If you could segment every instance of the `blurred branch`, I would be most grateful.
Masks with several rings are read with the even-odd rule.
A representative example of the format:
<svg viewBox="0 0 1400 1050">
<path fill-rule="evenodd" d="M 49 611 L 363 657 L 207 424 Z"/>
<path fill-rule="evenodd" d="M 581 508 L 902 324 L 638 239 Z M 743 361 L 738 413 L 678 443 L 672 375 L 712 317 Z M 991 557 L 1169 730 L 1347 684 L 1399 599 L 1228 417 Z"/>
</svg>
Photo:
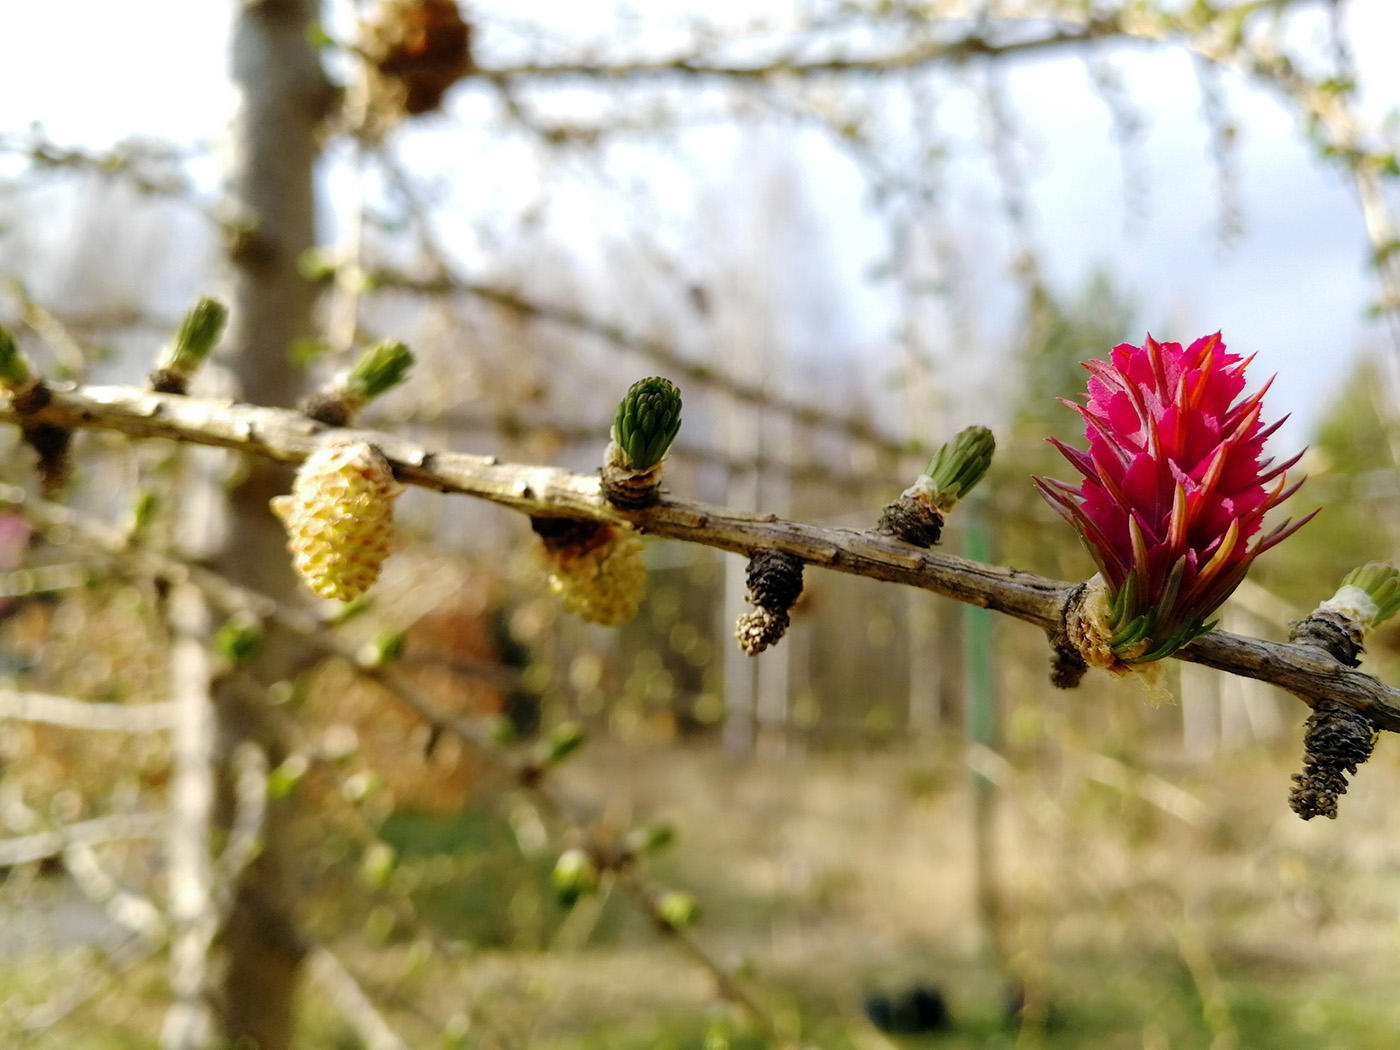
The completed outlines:
<svg viewBox="0 0 1400 1050">
<path fill-rule="evenodd" d="M 127 554 L 203 590 L 211 602 L 230 611 L 251 611 L 298 635 L 322 653 L 348 661 L 361 676 L 381 686 L 416 713 L 433 731 L 450 733 L 500 769 L 517 786 L 529 792 L 553 818 L 566 824 L 575 833 L 593 839 L 590 819 L 570 801 L 551 790 L 545 779 L 552 765 L 536 756 L 516 753 L 497 744 L 484 721 L 444 713 L 393 666 L 365 664 L 356 648 L 342 641 L 317 617 L 230 582 L 212 571 L 158 554 L 126 547 L 117 536 L 83 523 L 64 508 L 49 504 L 39 507 L 42 519 L 62 522 L 111 552 Z M 780 1027 L 725 967 L 705 951 L 692 934 L 668 920 L 657 893 L 635 872 L 635 854 L 611 848 L 617 883 L 654 925 L 711 975 L 721 996 L 745 1012 L 772 1045 L 788 1049 L 796 1045 L 781 1034 Z M 403 1046 L 355 980 L 326 948 L 313 946 L 310 957 L 313 976 L 323 984 L 370 1047 L 394 1048 Z M 236 842 L 256 843 L 258 805 L 239 801 L 240 814 L 220 865 L 226 869 L 229 856 L 247 854 Z M 238 795 L 259 800 L 265 792 L 266 770 L 265 763 L 245 762 Z M 451 954 L 430 929 L 430 939 L 441 954 Z M 381 841 L 371 828 L 362 827 L 374 841 Z M 226 882 L 236 876 L 236 871 L 224 873 Z M 422 925 L 414 912 L 414 925 Z"/>
<path fill-rule="evenodd" d="M 178 201 L 188 205 L 217 225 L 226 225 L 209 203 L 199 200 L 193 185 L 180 165 L 188 161 L 195 151 L 177 149 L 167 145 L 136 141 L 123 142 L 110 150 L 98 152 L 58 145 L 35 131 L 26 136 L 0 135 L 0 153 L 20 156 L 27 160 L 31 169 L 50 172 L 72 172 L 125 182 L 142 195 Z"/>
<path fill-rule="evenodd" d="M 210 951 L 219 921 L 210 851 L 216 798 L 217 719 L 212 692 L 213 667 L 209 646 L 211 615 L 203 593 L 186 581 L 173 584 L 166 607 L 172 640 L 169 658 L 171 701 L 178 715 L 172 742 L 173 772 L 168 830 L 168 890 L 170 919 L 173 929 L 169 968 L 174 1002 L 166 1013 L 160 1043 L 165 1050 L 196 1050 L 211 1040 L 216 1024 L 210 1004 Z"/>
<path fill-rule="evenodd" d="M 245 740 L 238 745 L 232 757 L 231 770 L 233 779 L 234 813 L 228 832 L 227 842 L 215 863 L 212 895 L 215 906 L 224 909 L 230 906 L 237 884 L 247 866 L 255 859 L 261 847 L 267 808 L 269 763 L 266 753 L 251 741 Z"/>
<path fill-rule="evenodd" d="M 336 955 L 322 944 L 312 948 L 308 956 L 309 974 L 325 991 L 339 1011 L 341 1016 L 358 1035 L 366 1050 L 408 1050 L 408 1046 L 392 1029 L 366 993 Z"/>
<path fill-rule="evenodd" d="M 608 426 L 561 426 L 548 421 L 527 419 L 508 409 L 499 412 L 478 414 L 462 412 L 426 413 L 415 410 L 377 415 L 372 422 L 379 427 L 408 422 L 431 425 L 440 433 L 453 437 L 463 434 L 499 434 L 515 439 L 542 437 L 552 447 L 576 448 L 588 445 L 603 449 L 609 440 Z M 668 462 L 724 467 L 735 472 L 778 472 L 794 483 L 821 484 L 843 492 L 864 496 L 879 487 L 893 485 L 898 477 L 890 472 L 839 468 L 826 461 L 791 462 L 763 454 L 742 458 L 728 455 L 721 450 L 678 441 L 670 450 Z"/>
<path fill-rule="evenodd" d="M 616 324 L 571 307 L 542 303 L 506 287 L 464 280 L 448 275 L 424 279 L 377 268 L 368 275 L 372 285 L 429 295 L 461 294 L 476 298 L 532 320 L 558 324 L 600 339 L 648 359 L 679 384 L 691 383 L 711 387 L 738 401 L 788 415 L 801 424 L 829 428 L 891 454 L 922 452 L 921 447 L 898 441 L 881 433 L 868 419 L 837 414 L 819 406 L 776 397 L 762 387 L 738 381 L 710 365 L 690 359 L 664 339 L 639 335 Z"/>
<path fill-rule="evenodd" d="M 8 867 L 58 857 L 73 846 L 90 846 L 119 841 L 154 839 L 161 837 L 165 824 L 165 815 L 153 813 L 126 813 L 97 818 L 30 835 L 0 840 L 0 867 Z"/>
<path fill-rule="evenodd" d="M 673 941 L 679 949 L 709 974 L 714 981 L 717 993 L 725 1000 L 744 1012 L 771 1046 L 788 1050 L 797 1044 L 784 1035 L 774 1018 L 754 1000 L 743 985 L 702 947 L 689 930 L 680 928 L 667 919 L 657 892 L 641 879 L 633 867 L 629 865 L 618 871 L 615 876 L 617 884 L 634 902 L 662 935 Z"/>
<path fill-rule="evenodd" d="M 0 690 L 0 719 L 10 719 L 98 731 L 104 730 L 131 733 L 159 732 L 169 730 L 175 723 L 175 707 L 172 703 L 161 702 L 132 705 L 88 702 L 42 694 Z"/>
<path fill-rule="evenodd" d="M 112 950 L 98 954 L 94 969 L 98 971 L 82 982 L 70 985 L 58 991 L 47 1001 L 34 1007 L 18 1022 L 31 1041 L 36 1041 L 51 1028 L 92 1004 L 103 995 L 117 987 L 119 980 L 157 952 L 161 945 L 133 935 Z"/>
<path fill-rule="evenodd" d="M 63 851 L 64 864 L 76 884 L 89 899 L 101 905 L 113 921 L 129 930 L 151 946 L 161 945 L 166 938 L 167 928 L 162 912 L 150 899 L 125 889 L 104 869 L 90 845 L 74 843 Z"/>
<path fill-rule="evenodd" d="M 482 68 L 477 75 L 492 80 L 530 79 L 535 80 L 567 79 L 614 81 L 693 77 L 754 82 L 819 79 L 837 76 L 887 76 L 930 67 L 959 65 L 974 59 L 1004 59 L 1014 57 L 1036 57 L 1118 36 L 1137 35 L 1169 22 L 1168 17 L 1133 5 L 1125 10 L 1093 12 L 1088 5 L 1056 5 L 1051 14 L 1059 23 L 1043 30 L 1045 19 L 1002 18 L 991 23 L 953 18 L 920 20 L 919 27 L 926 30 L 937 24 L 972 27 L 943 39 L 904 40 L 887 50 L 871 49 L 869 53 L 850 51 L 825 57 L 805 58 L 803 40 L 766 60 L 750 62 L 714 61 L 693 52 L 662 58 L 610 62 L 593 59 L 572 62 L 534 63 Z M 889 28 L 889 19 L 870 18 L 870 26 Z M 1259 3 L 1244 3 L 1224 11 L 1258 9 Z M 1275 0 L 1276 7 L 1298 0 Z"/>
<path fill-rule="evenodd" d="M 5 283 L 20 304 L 22 322 L 53 349 L 56 361 L 71 376 L 81 376 L 85 374 L 88 361 L 88 352 L 70 329 L 68 325 L 41 303 L 34 299 L 21 281 L 13 279 Z"/>
<path fill-rule="evenodd" d="M 64 848 L 61 855 L 66 869 L 76 885 L 89 899 L 102 906 L 112 921 L 128 930 L 131 936 L 99 957 L 100 973 L 93 978 L 61 989 L 46 1002 L 35 1008 L 21 1023 L 31 1034 L 46 1031 L 111 989 L 116 981 L 165 945 L 169 931 L 164 915 L 152 900 L 122 887 L 103 866 L 89 842 L 74 842 Z"/>
<path fill-rule="evenodd" d="M 280 462 L 298 463 L 327 440 L 351 436 L 374 444 L 388 459 L 400 481 L 433 490 L 482 498 L 533 517 L 560 517 L 632 525 L 646 533 L 746 555 L 778 549 L 820 568 L 927 589 L 949 598 L 1002 612 L 1053 633 L 1063 631 L 1065 610 L 1074 585 L 1018 570 L 913 547 L 873 531 L 817 526 L 761 514 L 744 514 L 690 500 L 667 498 L 646 511 L 624 514 L 601 499 L 599 478 L 552 467 L 501 462 L 494 458 L 437 450 L 385 433 L 331 429 L 292 411 L 113 387 L 55 390 L 48 406 L 24 416 L 26 423 L 47 423 L 74 429 L 96 429 L 228 448 Z M 1400 692 L 1307 646 L 1272 642 L 1216 631 L 1180 650 L 1177 657 L 1280 686 L 1311 705 L 1329 699 L 1364 713 L 1380 728 L 1400 732 Z M 0 422 L 19 422 L 19 412 L 0 406 Z"/>
</svg>

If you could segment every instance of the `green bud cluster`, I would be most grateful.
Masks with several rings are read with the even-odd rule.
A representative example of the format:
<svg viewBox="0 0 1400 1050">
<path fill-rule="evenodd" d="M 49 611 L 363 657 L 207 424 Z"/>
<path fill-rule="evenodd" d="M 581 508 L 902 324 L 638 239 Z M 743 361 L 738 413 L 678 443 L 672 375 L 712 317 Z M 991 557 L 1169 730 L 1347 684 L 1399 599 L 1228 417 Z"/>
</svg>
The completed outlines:
<svg viewBox="0 0 1400 1050">
<path fill-rule="evenodd" d="M 228 315 L 227 307 L 216 299 L 202 296 L 185 316 L 177 332 L 174 342 L 168 351 L 165 367 L 192 374 L 208 356 L 222 334 Z"/>
<path fill-rule="evenodd" d="M 303 399 L 299 407 L 309 417 L 330 426 L 340 427 L 349 426 L 366 404 L 403 382 L 414 362 L 414 356 L 406 345 L 399 341 L 384 341 L 364 351 L 353 366 L 319 391 Z"/>
<path fill-rule="evenodd" d="M 649 854 L 659 852 L 669 847 L 675 841 L 676 831 L 672 825 L 664 823 L 653 823 L 632 830 L 627 836 L 626 843 L 629 850 L 635 854 Z"/>
<path fill-rule="evenodd" d="M 571 908 L 583 897 L 596 891 L 601 881 L 601 873 L 592 856 L 583 848 L 571 848 L 561 854 L 552 873 L 552 881 L 557 899 L 562 907 Z"/>
<path fill-rule="evenodd" d="M 404 631 L 392 630 L 381 630 L 371 639 L 362 645 L 357 651 L 357 659 L 362 667 L 373 669 L 381 668 L 390 663 L 402 659 L 406 644 L 406 637 Z"/>
<path fill-rule="evenodd" d="M 262 623 L 255 618 L 244 614 L 238 614 L 226 621 L 214 634 L 213 643 L 215 650 L 234 666 L 241 666 L 254 657 L 261 650 L 264 639 Z"/>
<path fill-rule="evenodd" d="M 620 403 L 611 432 L 612 440 L 623 450 L 629 470 L 643 471 L 653 467 L 665 457 L 680 428 L 682 403 L 680 392 L 669 380 L 659 377 L 650 377 L 634 383 Z"/>
<path fill-rule="evenodd" d="M 185 315 L 171 344 L 166 347 L 148 379 L 151 390 L 162 393 L 185 394 L 191 380 L 207 358 L 222 334 L 228 315 L 228 309 L 220 301 L 202 296 Z"/>
<path fill-rule="evenodd" d="M 582 727 L 577 722 L 564 722 L 557 726 L 551 733 L 545 745 L 543 760 L 545 765 L 554 765 L 562 762 L 582 747 L 586 739 L 586 735 Z"/>
<path fill-rule="evenodd" d="M 402 383 L 414 363 L 414 356 L 406 344 L 400 341 L 384 341 L 365 351 L 342 382 L 347 397 L 353 402 L 363 405 Z"/>
<path fill-rule="evenodd" d="M 929 463 L 926 472 L 927 484 L 934 506 L 943 513 L 949 511 L 982 480 L 990 466 L 995 450 L 995 439 L 989 428 L 975 425 L 963 430 L 938 450 Z"/>
<path fill-rule="evenodd" d="M 1373 562 L 1353 570 L 1346 576 L 1338 593 L 1339 598 L 1347 587 L 1354 587 L 1364 592 L 1375 605 L 1374 611 L 1367 610 L 1362 626 L 1369 630 L 1381 625 L 1400 611 L 1400 571 L 1390 564 Z"/>
<path fill-rule="evenodd" d="M 0 388 L 11 394 L 23 392 L 34 383 L 35 377 L 27 359 L 20 349 L 12 332 L 4 326 L 0 326 Z"/>
<path fill-rule="evenodd" d="M 682 929 L 693 925 L 699 920 L 699 906 L 697 901 L 691 894 L 680 891 L 669 891 L 662 894 L 656 903 L 656 917 L 664 925 L 673 929 Z"/>
</svg>

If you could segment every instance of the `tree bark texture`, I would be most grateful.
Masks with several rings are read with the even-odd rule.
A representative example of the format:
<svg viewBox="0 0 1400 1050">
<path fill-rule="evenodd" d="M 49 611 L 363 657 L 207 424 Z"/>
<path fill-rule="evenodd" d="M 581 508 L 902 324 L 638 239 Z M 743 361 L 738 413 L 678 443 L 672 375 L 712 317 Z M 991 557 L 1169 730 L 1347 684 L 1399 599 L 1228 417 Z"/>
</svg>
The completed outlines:
<svg viewBox="0 0 1400 1050">
<path fill-rule="evenodd" d="M 231 74 L 240 98 L 233 126 L 228 193 L 235 224 L 229 247 L 232 276 L 228 361 L 245 399 L 283 405 L 298 394 L 303 380 L 288 351 L 296 341 L 313 335 L 314 290 L 298 271 L 299 257 L 314 245 L 316 133 L 329 108 L 332 93 L 306 30 L 320 15 L 315 0 L 244 0 L 236 5 Z M 290 800 L 271 803 L 266 811 L 261 853 L 237 877 L 214 944 L 211 970 L 220 1044 L 284 1050 L 291 1044 L 294 1002 L 305 953 L 296 924 L 297 889 L 293 879 L 293 816 Z M 213 566 L 226 576 L 276 597 L 290 596 L 295 585 L 287 561 L 283 531 L 268 512 L 268 499 L 289 487 L 287 468 L 264 460 L 249 460 L 246 474 L 229 496 L 226 544 Z M 256 741 L 275 766 L 284 751 L 254 697 L 223 680 L 214 686 L 218 723 L 219 798 L 215 823 L 228 831 L 236 815 L 230 757 L 244 741 Z M 288 657 L 271 644 L 250 672 L 267 683 L 282 676 Z"/>
</svg>

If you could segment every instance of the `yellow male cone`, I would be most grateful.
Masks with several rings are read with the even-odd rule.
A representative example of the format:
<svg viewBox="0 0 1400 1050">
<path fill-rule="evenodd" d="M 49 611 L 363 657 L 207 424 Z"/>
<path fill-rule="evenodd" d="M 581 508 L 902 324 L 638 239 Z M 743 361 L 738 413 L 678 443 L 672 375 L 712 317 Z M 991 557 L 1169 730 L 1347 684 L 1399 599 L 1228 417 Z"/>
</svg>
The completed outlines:
<svg viewBox="0 0 1400 1050">
<path fill-rule="evenodd" d="M 367 590 L 376 581 L 393 539 L 393 502 L 402 490 L 384 456 L 366 442 L 341 442 L 322 447 L 305 460 L 296 476 L 291 494 L 271 499 L 271 507 L 287 529 L 294 568 L 311 590 L 320 596 L 349 602 Z"/>
</svg>

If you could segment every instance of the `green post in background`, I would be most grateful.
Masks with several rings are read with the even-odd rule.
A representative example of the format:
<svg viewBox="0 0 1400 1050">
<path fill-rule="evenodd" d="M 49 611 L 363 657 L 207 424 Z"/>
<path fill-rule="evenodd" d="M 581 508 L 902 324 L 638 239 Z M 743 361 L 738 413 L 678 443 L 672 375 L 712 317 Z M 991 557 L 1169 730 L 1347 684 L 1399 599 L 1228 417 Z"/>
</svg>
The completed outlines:
<svg viewBox="0 0 1400 1050">
<path fill-rule="evenodd" d="M 965 605 L 964 655 L 967 751 L 973 796 L 974 856 L 977 909 L 985 944 L 992 949 L 999 963 L 1007 960 L 1002 934 L 995 847 L 996 786 L 984 770 L 997 742 L 995 674 L 993 650 L 993 615 L 989 609 Z M 975 497 L 963 504 L 958 517 L 965 530 L 964 553 L 971 560 L 991 562 L 991 538 L 984 500 Z"/>
</svg>

